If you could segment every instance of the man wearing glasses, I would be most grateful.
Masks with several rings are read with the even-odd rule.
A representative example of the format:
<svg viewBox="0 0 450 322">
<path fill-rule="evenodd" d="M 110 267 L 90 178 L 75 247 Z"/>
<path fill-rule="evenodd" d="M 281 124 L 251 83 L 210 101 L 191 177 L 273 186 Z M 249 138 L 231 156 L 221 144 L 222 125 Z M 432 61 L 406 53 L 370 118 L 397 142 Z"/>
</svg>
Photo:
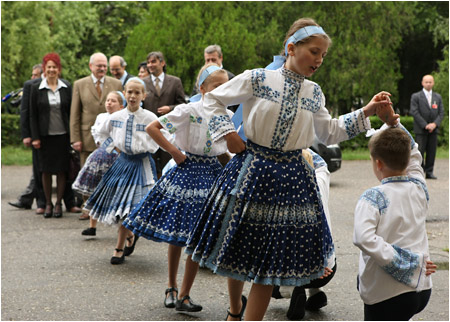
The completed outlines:
<svg viewBox="0 0 450 322">
<path fill-rule="evenodd" d="M 125 85 L 128 80 L 134 76 L 127 73 L 126 68 L 127 64 L 123 57 L 119 56 L 111 56 L 109 60 L 109 67 L 111 75 L 113 75 L 116 79 L 120 80 L 123 86 Z"/>
</svg>

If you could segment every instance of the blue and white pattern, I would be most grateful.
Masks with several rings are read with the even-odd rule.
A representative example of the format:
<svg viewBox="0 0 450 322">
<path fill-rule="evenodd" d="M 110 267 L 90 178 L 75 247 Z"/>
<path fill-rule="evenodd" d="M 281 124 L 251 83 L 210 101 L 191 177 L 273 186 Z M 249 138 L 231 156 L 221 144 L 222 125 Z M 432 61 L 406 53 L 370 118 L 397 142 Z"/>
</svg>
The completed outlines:
<svg viewBox="0 0 450 322">
<path fill-rule="evenodd" d="M 317 194 L 317 185 L 313 169 L 305 161 L 300 150 L 285 152 L 272 150 L 247 141 L 247 149 L 242 153 L 235 156 L 226 166 L 215 182 L 210 192 L 190 238 L 186 252 L 193 255 L 193 260 L 221 275 L 244 281 L 252 281 L 261 284 L 302 286 L 323 275 L 323 271 L 334 248 L 321 202 Z"/>
<path fill-rule="evenodd" d="M 366 200 L 370 204 L 379 211 L 380 215 L 383 215 L 386 211 L 390 203 L 388 198 L 387 197 L 380 189 L 376 188 L 372 188 L 367 190 L 361 195 L 360 199 Z"/>
<path fill-rule="evenodd" d="M 357 113 L 356 111 L 344 115 L 345 128 L 349 139 L 351 139 L 355 137 L 359 134 L 361 133 L 361 129 L 358 126 L 358 124 L 365 124 L 364 121 L 364 113 Z M 358 123 L 358 116 L 360 120 L 361 123 Z M 364 129 L 368 131 L 369 128 Z"/>
<path fill-rule="evenodd" d="M 231 119 L 229 115 L 221 115 L 219 116 L 215 116 L 210 120 L 209 125 L 208 123 L 210 133 L 221 133 L 221 135 L 224 135 L 229 132 L 234 131 L 234 126 L 231 130 L 229 129 L 223 129 L 222 126 L 223 123 L 231 123 L 232 125 Z"/>
<path fill-rule="evenodd" d="M 125 220 L 123 225 L 139 236 L 159 242 L 166 242 L 177 246 L 184 247 L 214 181 L 222 168 L 216 157 L 200 156 L 186 153 L 187 159 L 180 165 L 175 166 L 164 175 L 160 179 L 149 193 L 140 202 L 133 211 Z"/>
<path fill-rule="evenodd" d="M 130 114 L 128 119 L 127 120 L 126 126 L 125 145 L 125 151 L 127 151 L 127 153 L 132 154 L 132 149 L 131 151 L 133 134 L 133 129 L 134 115 L 132 114 Z"/>
<path fill-rule="evenodd" d="M 264 69 L 256 69 L 252 71 L 252 77 L 253 95 L 260 98 L 275 102 L 279 102 L 279 99 L 281 95 L 279 91 L 273 89 L 268 85 L 264 83 L 266 77 Z"/>
<path fill-rule="evenodd" d="M 322 105 L 322 92 L 320 87 L 316 84 L 314 84 L 313 94 L 313 98 L 302 97 L 301 100 L 301 108 L 312 112 L 315 113 L 319 110 Z"/>
<path fill-rule="evenodd" d="M 89 214 L 92 218 L 104 223 L 111 224 L 115 224 L 128 215 L 131 211 L 149 191 L 156 176 L 156 167 L 150 153 L 131 155 L 122 152 L 107 172 L 105 173 L 97 187 L 86 203 L 85 209 L 90 211 Z M 151 173 L 148 173 L 148 163 L 151 168 Z"/>
<path fill-rule="evenodd" d="M 394 257 L 390 264 L 384 266 L 383 269 L 390 275 L 395 279 L 403 284 L 410 285 L 412 281 L 412 277 L 415 275 L 416 271 L 419 267 L 420 263 L 419 259 L 419 255 L 405 249 L 403 249 L 395 245 L 391 245 L 394 249 Z"/>
<path fill-rule="evenodd" d="M 85 196 L 90 196 L 95 190 L 104 174 L 106 173 L 119 155 L 117 152 L 108 153 L 104 148 L 100 147 L 90 154 L 85 163 L 83 167 L 78 174 L 76 179 L 72 185 L 72 189 Z"/>
</svg>

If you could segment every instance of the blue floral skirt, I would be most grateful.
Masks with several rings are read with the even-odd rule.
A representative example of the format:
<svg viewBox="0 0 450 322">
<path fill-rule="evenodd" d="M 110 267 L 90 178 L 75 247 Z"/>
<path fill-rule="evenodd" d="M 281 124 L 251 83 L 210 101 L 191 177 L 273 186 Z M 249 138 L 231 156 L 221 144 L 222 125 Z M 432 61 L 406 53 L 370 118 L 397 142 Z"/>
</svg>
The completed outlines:
<svg viewBox="0 0 450 322">
<path fill-rule="evenodd" d="M 123 222 L 124 226 L 138 235 L 157 242 L 166 242 L 177 246 L 184 247 L 191 232 L 212 185 L 222 169 L 217 157 L 202 156 L 186 153 L 187 158 L 182 164 L 172 168 L 164 175 L 160 179 L 147 195 L 135 208 Z"/>
<path fill-rule="evenodd" d="M 117 153 L 108 153 L 104 148 L 100 147 L 90 154 L 86 160 L 85 164 L 78 174 L 76 179 L 72 185 L 72 189 L 85 196 L 90 196 L 98 185 L 103 176 L 111 166 L 116 159 L 120 155 Z"/>
<path fill-rule="evenodd" d="M 121 152 L 119 156 L 110 168 L 104 175 L 96 189 L 86 202 L 85 209 L 89 210 L 89 214 L 92 218 L 104 223 L 111 224 L 115 224 L 128 215 L 131 211 L 148 192 L 155 183 L 156 173 L 155 164 L 150 153 L 146 153 L 131 155 Z"/>
<path fill-rule="evenodd" d="M 221 275 L 244 281 L 253 281 L 258 284 L 302 286 L 323 275 L 328 259 L 333 255 L 334 247 L 319 195 L 314 171 L 302 156 L 301 150 L 286 152 L 277 151 L 260 146 L 248 141 L 244 152 L 235 156 L 226 166 L 216 180 L 187 243 L 186 253 L 191 254 L 193 260 Z"/>
</svg>

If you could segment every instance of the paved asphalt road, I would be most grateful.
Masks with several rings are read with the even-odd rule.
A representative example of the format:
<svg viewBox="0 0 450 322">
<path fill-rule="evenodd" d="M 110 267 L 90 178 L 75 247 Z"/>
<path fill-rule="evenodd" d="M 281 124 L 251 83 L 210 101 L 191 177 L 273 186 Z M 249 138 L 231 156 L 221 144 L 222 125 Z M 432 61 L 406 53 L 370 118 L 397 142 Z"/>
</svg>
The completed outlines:
<svg viewBox="0 0 450 322">
<path fill-rule="evenodd" d="M 109 262 L 116 240 L 116 227 L 99 225 L 96 238 L 81 237 L 81 230 L 88 226 L 87 221 L 78 221 L 78 214 L 65 213 L 61 219 L 47 219 L 35 214 L 33 210 L 18 210 L 8 205 L 27 184 L 31 173 L 31 167 L 2 166 L 1 251 L 1 320 L 153 320 L 224 320 L 228 305 L 226 279 L 212 274 L 209 270 L 201 269 L 194 285 L 191 295 L 194 300 L 204 306 L 203 312 L 188 314 L 177 313 L 172 309 L 164 308 L 163 301 L 167 280 L 166 245 L 141 239 L 137 244 L 135 252 L 122 265 L 112 266 Z M 307 312 L 304 320 L 351 320 L 363 320 L 363 305 L 356 288 L 358 250 L 352 244 L 353 210 L 359 196 L 366 188 L 377 184 L 368 161 L 345 161 L 340 170 L 332 174 L 330 202 L 333 232 L 337 253 L 338 269 L 334 278 L 325 288 L 329 304 L 317 313 Z M 447 268 L 433 275 L 434 286 L 430 302 L 423 312 L 415 316 L 413 320 L 449 321 L 448 225 L 449 203 L 448 160 L 437 160 L 436 173 L 439 179 L 427 181 L 431 195 L 430 216 L 427 224 L 432 259 Z M 289 299 L 272 300 L 264 320 L 286 320 L 286 312 L 289 305 Z M 183 260 L 179 272 L 179 284 L 184 270 Z M 244 294 L 248 294 L 250 284 L 246 283 Z"/>
</svg>

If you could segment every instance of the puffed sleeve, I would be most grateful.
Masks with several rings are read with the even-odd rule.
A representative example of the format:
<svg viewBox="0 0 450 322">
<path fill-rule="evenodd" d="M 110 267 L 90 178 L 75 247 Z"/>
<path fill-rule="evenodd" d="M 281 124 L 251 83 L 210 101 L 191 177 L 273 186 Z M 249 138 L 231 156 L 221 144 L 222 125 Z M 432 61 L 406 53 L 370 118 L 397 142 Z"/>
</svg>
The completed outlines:
<svg viewBox="0 0 450 322">
<path fill-rule="evenodd" d="M 191 111 L 189 104 L 180 104 L 175 107 L 174 110 L 167 114 L 158 118 L 159 122 L 163 128 L 171 134 L 175 133 L 178 130 L 180 130 L 186 127 L 190 121 Z"/>
</svg>

